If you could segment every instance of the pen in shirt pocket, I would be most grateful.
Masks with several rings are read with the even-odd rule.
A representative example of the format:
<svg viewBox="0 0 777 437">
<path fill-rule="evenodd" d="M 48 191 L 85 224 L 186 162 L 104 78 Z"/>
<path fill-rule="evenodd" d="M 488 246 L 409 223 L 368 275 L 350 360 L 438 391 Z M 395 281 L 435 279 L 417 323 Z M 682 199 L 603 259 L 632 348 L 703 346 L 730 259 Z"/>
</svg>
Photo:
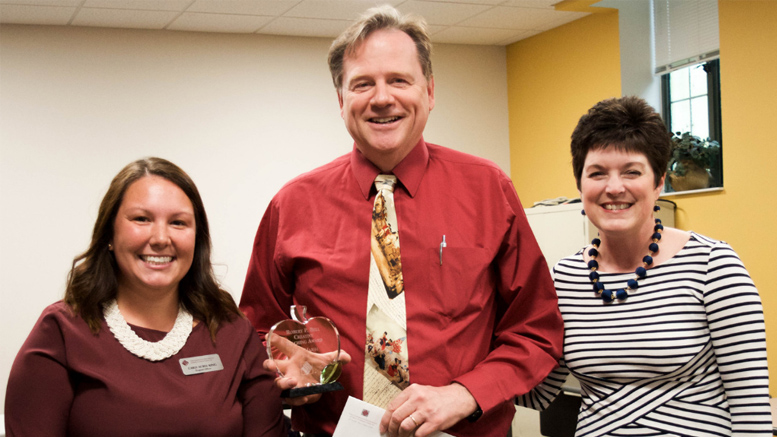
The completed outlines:
<svg viewBox="0 0 777 437">
<path fill-rule="evenodd" d="M 440 258 L 440 266 L 442 266 L 443 260 L 443 248 L 447 247 L 445 234 L 444 233 L 442 237 L 442 241 L 440 244 L 440 250 L 439 254 Z"/>
</svg>

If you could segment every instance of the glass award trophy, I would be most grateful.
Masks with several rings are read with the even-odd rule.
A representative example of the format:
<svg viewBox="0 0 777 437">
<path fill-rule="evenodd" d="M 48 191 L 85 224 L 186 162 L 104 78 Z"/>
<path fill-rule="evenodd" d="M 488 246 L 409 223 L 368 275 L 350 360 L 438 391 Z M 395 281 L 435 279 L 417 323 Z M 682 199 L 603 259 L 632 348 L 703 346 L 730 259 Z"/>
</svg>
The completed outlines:
<svg viewBox="0 0 777 437">
<path fill-rule="evenodd" d="M 267 353 L 281 376 L 294 377 L 298 383 L 297 387 L 282 392 L 281 397 L 290 398 L 333 391 L 342 390 L 343 386 L 335 380 L 341 375 L 342 365 L 339 360 L 340 352 L 340 340 L 338 331 L 329 318 L 321 317 L 306 318 L 306 306 L 292 305 L 290 311 L 292 318 L 277 323 L 271 328 L 266 337 Z"/>
</svg>

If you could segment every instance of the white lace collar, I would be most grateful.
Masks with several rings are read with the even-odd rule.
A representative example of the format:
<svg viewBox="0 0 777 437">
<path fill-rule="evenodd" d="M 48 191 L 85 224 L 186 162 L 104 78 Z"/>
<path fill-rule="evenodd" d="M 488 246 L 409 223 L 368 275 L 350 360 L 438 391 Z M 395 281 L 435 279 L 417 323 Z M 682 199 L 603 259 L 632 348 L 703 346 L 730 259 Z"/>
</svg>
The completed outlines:
<svg viewBox="0 0 777 437">
<path fill-rule="evenodd" d="M 119 310 L 117 302 L 114 298 L 103 306 L 103 313 L 107 324 L 114 336 L 122 345 L 126 349 L 133 354 L 150 361 L 160 361 L 168 358 L 178 353 L 185 344 L 192 330 L 193 316 L 181 306 L 172 330 L 160 342 L 150 342 L 138 337 L 128 324 Z"/>
</svg>

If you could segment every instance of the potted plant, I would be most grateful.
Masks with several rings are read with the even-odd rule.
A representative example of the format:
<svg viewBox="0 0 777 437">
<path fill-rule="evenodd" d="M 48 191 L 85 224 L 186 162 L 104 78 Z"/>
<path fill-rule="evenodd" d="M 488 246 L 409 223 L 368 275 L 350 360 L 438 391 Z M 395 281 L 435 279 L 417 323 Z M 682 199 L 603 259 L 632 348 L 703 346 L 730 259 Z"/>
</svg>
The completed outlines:
<svg viewBox="0 0 777 437">
<path fill-rule="evenodd" d="M 672 140 L 674 144 L 672 156 L 669 161 L 666 178 L 672 191 L 684 191 L 705 188 L 712 186 L 719 186 L 721 148 L 719 143 L 708 138 L 704 140 L 687 132 L 683 133 L 678 132 L 673 135 Z"/>
</svg>

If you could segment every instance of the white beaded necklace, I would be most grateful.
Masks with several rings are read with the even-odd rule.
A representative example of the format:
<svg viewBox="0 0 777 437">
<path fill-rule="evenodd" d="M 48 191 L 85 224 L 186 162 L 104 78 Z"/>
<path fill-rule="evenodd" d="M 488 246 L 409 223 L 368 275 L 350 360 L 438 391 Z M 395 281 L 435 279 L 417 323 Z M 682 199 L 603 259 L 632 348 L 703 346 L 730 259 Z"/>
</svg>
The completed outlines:
<svg viewBox="0 0 777 437">
<path fill-rule="evenodd" d="M 116 300 L 114 299 L 104 305 L 103 312 L 106 322 L 110 330 L 123 347 L 133 354 L 150 361 L 160 361 L 168 358 L 178 353 L 185 344 L 192 330 L 193 317 L 183 306 L 179 306 L 179 311 L 174 325 L 171 331 L 159 342 L 150 342 L 142 339 L 130 328 L 120 311 Z"/>
</svg>

